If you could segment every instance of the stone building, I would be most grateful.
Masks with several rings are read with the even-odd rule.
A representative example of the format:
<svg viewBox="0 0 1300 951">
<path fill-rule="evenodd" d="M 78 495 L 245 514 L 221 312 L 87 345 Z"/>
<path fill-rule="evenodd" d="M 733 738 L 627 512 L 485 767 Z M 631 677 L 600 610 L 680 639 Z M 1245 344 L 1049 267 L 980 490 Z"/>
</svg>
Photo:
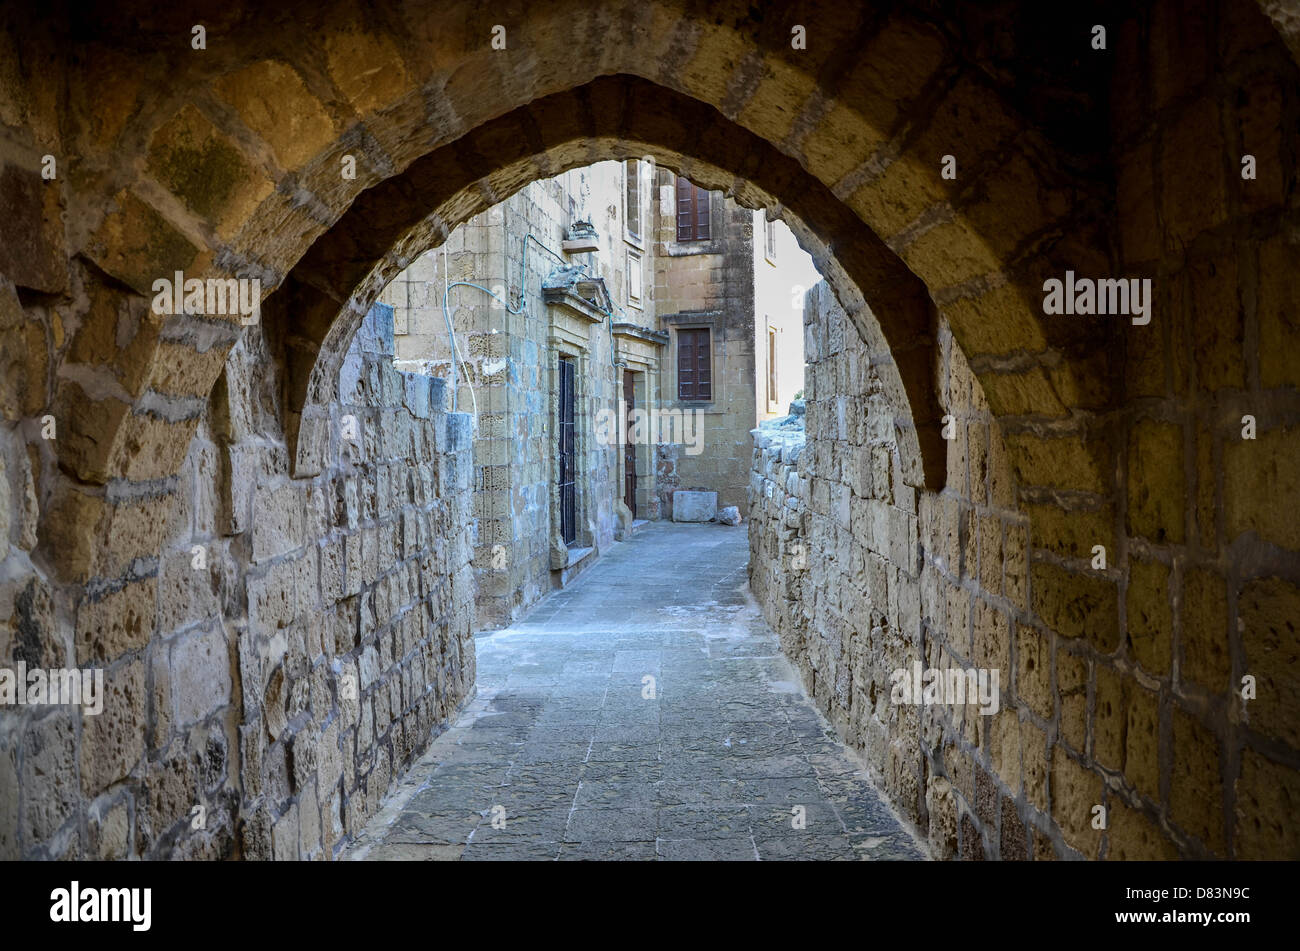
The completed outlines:
<svg viewBox="0 0 1300 951">
<path fill-rule="evenodd" d="M 446 378 L 454 406 L 474 419 L 473 536 L 479 624 L 486 627 L 505 622 L 557 585 L 564 585 L 619 534 L 622 448 L 596 436 L 596 413 L 615 406 L 615 386 L 634 379 L 620 344 L 626 334 L 642 332 L 648 345 L 634 347 L 633 359 L 657 361 L 661 343 L 643 323 L 639 295 L 649 267 L 623 251 L 623 165 L 609 162 L 532 184 L 456 229 L 441 247 L 425 253 L 392 280 L 380 298 L 394 305 L 397 363 Z M 575 226 L 585 220 L 596 238 L 585 238 Z M 615 321 L 628 328 L 616 338 Z M 454 358 L 448 327 L 454 329 Z"/>
<path fill-rule="evenodd" d="M 474 416 L 474 530 L 479 624 L 488 627 L 507 622 L 554 587 L 563 587 L 641 519 L 673 518 L 673 494 L 680 489 L 716 492 L 718 506 L 742 506 L 750 455 L 749 429 L 802 388 L 802 312 L 791 303 L 818 275 L 786 226 L 642 160 L 599 163 L 532 184 L 457 228 L 441 247 L 428 251 L 395 276 L 379 297 L 394 308 L 397 366 L 447 379 L 452 408 Z"/>
<path fill-rule="evenodd" d="M 755 212 L 754 233 L 754 286 L 756 355 L 755 388 L 758 421 L 784 416 L 789 412 L 791 402 L 803 396 L 805 384 L 805 300 L 807 291 L 821 280 L 821 276 L 784 222 Z"/>
<path fill-rule="evenodd" d="M 669 172 L 661 170 L 654 213 L 655 255 L 655 304 L 660 327 L 672 334 L 672 342 L 661 368 L 663 407 L 700 415 L 704 453 L 692 454 L 676 443 L 657 447 L 656 471 L 663 512 L 670 513 L 672 493 L 679 488 L 717 491 L 717 505 L 744 507 L 753 423 L 784 411 L 803 382 L 802 291 L 820 277 L 784 223 L 738 205 Z M 707 379 L 698 379 L 701 349 L 706 353 Z"/>
</svg>

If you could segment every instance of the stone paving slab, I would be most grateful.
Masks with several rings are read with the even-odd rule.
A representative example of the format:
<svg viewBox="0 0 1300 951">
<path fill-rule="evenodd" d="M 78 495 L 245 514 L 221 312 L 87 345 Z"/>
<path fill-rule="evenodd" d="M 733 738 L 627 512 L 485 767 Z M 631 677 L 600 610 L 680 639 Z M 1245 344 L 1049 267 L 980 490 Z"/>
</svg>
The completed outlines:
<svg viewBox="0 0 1300 951">
<path fill-rule="evenodd" d="M 727 526 L 660 523 L 648 526 L 614 549 L 569 588 L 550 596 L 513 627 L 477 636 L 478 692 L 449 730 L 435 739 L 344 857 L 355 860 L 847 861 L 925 859 L 925 847 L 870 783 L 860 761 L 838 738 L 807 697 L 747 591 L 745 531 Z"/>
</svg>

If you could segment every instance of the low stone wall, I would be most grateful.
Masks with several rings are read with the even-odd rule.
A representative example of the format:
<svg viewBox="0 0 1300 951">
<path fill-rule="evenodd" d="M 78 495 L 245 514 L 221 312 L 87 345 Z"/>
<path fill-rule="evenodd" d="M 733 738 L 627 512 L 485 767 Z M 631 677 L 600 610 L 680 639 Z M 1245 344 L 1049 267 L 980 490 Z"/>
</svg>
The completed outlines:
<svg viewBox="0 0 1300 951">
<path fill-rule="evenodd" d="M 470 535 L 472 418 L 444 408 L 446 380 L 394 370 L 392 309 L 376 304 L 353 340 L 339 377 L 339 402 L 331 408 L 331 452 L 323 475 L 306 482 L 260 479 L 252 503 L 253 558 L 248 571 L 248 625 L 238 640 L 245 723 L 240 727 L 244 858 L 331 857 L 377 810 L 397 778 L 474 690 L 474 595 Z"/>
</svg>

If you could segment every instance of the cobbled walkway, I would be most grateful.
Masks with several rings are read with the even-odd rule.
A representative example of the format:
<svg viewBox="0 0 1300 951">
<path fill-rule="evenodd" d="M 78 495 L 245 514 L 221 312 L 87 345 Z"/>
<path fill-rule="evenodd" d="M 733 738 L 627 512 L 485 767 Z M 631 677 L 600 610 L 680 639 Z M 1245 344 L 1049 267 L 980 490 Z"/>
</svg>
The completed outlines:
<svg viewBox="0 0 1300 951">
<path fill-rule="evenodd" d="M 652 523 L 612 551 L 567 589 L 550 596 L 512 628 L 478 635 L 478 693 L 449 730 L 436 739 L 350 849 L 350 859 L 842 860 L 920 859 L 926 856 L 810 701 L 747 590 L 745 529 L 723 526 Z"/>
</svg>

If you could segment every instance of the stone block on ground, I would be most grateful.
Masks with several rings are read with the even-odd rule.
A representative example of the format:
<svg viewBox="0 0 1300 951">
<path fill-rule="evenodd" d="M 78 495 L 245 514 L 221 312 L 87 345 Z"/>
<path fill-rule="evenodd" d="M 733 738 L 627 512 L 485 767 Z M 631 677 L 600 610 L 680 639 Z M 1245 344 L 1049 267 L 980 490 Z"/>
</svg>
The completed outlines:
<svg viewBox="0 0 1300 951">
<path fill-rule="evenodd" d="M 738 506 L 726 506 L 719 511 L 716 520 L 722 524 L 735 526 L 741 524 L 741 518 Z"/>
<path fill-rule="evenodd" d="M 717 514 L 717 493 L 712 491 L 701 491 L 679 490 L 672 495 L 673 522 L 708 522 L 714 519 Z"/>
</svg>

